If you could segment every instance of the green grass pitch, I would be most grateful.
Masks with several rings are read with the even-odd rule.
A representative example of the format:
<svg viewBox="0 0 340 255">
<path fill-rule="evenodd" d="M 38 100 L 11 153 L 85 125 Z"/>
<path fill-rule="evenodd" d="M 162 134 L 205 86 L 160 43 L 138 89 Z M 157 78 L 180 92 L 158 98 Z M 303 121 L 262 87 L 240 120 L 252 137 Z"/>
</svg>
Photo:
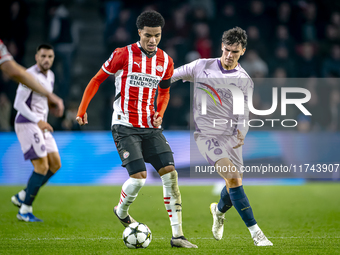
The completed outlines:
<svg viewBox="0 0 340 255">
<path fill-rule="evenodd" d="M 137 221 L 147 224 L 152 231 L 153 239 L 149 247 L 145 249 L 131 250 L 125 247 L 121 238 L 124 228 L 115 217 L 112 211 L 113 206 L 118 202 L 121 187 L 115 186 L 45 186 L 40 192 L 34 204 L 34 214 L 43 219 L 44 223 L 29 223 L 19 222 L 16 218 L 17 208 L 11 204 L 10 197 L 22 187 L 6 186 L 0 186 L 0 254 L 185 254 L 340 254 L 340 184 L 334 183 L 313 183 L 300 186 L 249 186 L 245 189 L 253 209 L 256 220 L 268 238 L 274 243 L 274 247 L 258 247 L 254 246 L 248 230 L 233 207 L 227 214 L 223 240 L 219 241 L 214 240 L 211 233 L 212 218 L 209 211 L 210 202 L 218 201 L 218 196 L 212 195 L 212 186 L 181 186 L 183 209 L 183 227 L 185 235 L 189 240 L 198 245 L 200 249 L 179 249 L 170 247 L 171 230 L 167 213 L 163 205 L 162 186 L 144 186 L 129 212 Z"/>
</svg>

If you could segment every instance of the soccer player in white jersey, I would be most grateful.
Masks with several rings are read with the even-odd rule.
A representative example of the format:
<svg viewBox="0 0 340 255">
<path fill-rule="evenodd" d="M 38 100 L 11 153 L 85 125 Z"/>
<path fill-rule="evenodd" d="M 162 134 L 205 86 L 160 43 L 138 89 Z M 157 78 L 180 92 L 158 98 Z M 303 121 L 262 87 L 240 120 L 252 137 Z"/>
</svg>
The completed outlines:
<svg viewBox="0 0 340 255">
<path fill-rule="evenodd" d="M 53 129 L 47 121 L 48 111 L 49 111 L 47 98 L 33 91 L 29 88 L 22 84 L 19 84 L 16 95 L 14 104 L 14 108 L 18 111 L 15 120 L 15 129 L 25 160 L 31 160 L 34 168 L 32 175 L 29 179 L 26 187 L 11 198 L 12 203 L 20 208 L 17 217 L 20 220 L 28 222 L 36 222 L 43 221 L 33 215 L 32 204 L 41 186 L 45 184 L 53 174 L 57 172 L 61 166 L 60 157 L 56 143 L 51 133 Z M 55 79 L 54 74 L 50 69 L 54 60 L 54 51 L 51 45 L 43 44 L 37 48 L 35 58 L 36 64 L 26 70 L 50 93 L 52 93 Z"/>
<path fill-rule="evenodd" d="M 245 31 L 238 27 L 225 31 L 222 37 L 222 55 L 220 58 L 204 59 L 199 59 L 190 63 L 175 69 L 171 81 L 172 82 L 179 80 L 194 82 L 194 120 L 196 129 L 194 137 L 200 152 L 205 158 L 218 172 L 226 180 L 226 186 L 222 189 L 221 196 L 219 203 L 211 203 L 210 208 L 213 218 L 213 224 L 212 229 L 213 235 L 216 240 L 220 240 L 223 235 L 224 223 L 224 215 L 233 205 L 242 218 L 249 230 L 256 246 L 271 246 L 272 244 L 265 236 L 257 224 L 247 197 L 243 189 L 242 182 L 242 168 L 243 164 L 242 151 L 242 146 L 244 143 L 244 138 L 249 128 L 247 125 L 249 117 L 248 100 L 248 90 L 251 94 L 253 90 L 253 83 L 250 77 L 238 62 L 239 58 L 245 53 L 247 41 L 247 36 Z M 235 86 L 243 92 L 245 115 L 233 115 L 233 99 L 234 97 L 229 88 L 218 86 L 222 84 Z M 221 124 L 213 125 L 213 120 L 226 120 Z M 202 97 L 206 99 L 206 106 L 202 102 Z M 218 171 L 218 169 L 230 169 L 230 171 Z M 219 100 L 215 101 L 214 96 Z"/>
<path fill-rule="evenodd" d="M 185 238 L 182 229 L 182 207 L 181 196 L 178 185 L 178 177 L 174 165 L 174 160 L 170 146 L 163 134 L 160 125 L 169 100 L 170 79 L 173 73 L 173 60 L 162 50 L 157 47 L 161 39 L 161 34 L 165 21 L 161 14 L 155 11 L 146 11 L 138 16 L 136 23 L 140 40 L 133 44 L 114 50 L 111 56 L 102 66 L 98 73 L 92 78 L 85 91 L 77 115 L 77 120 L 80 125 L 87 124 L 87 107 L 103 81 L 111 75 L 115 75 L 115 81 L 113 85 L 116 89 L 115 98 L 113 106 L 114 110 L 112 117 L 112 135 L 122 162 L 122 166 L 126 167 L 130 178 L 123 184 L 118 205 L 113 208 L 115 214 L 124 227 L 135 221 L 128 213 L 129 208 L 145 183 L 147 174 L 145 162 L 151 163 L 162 179 L 163 187 L 163 196 L 165 207 L 168 213 L 172 230 L 172 236 L 170 243 L 172 247 L 193 248 L 198 248 Z M 154 107 L 156 91 L 158 91 L 157 106 L 157 112 Z"/>
<path fill-rule="evenodd" d="M 7 75 L 12 79 L 20 83 L 24 84 L 33 90 L 47 97 L 51 106 L 56 107 L 53 109 L 55 115 L 59 117 L 63 116 L 64 107 L 63 100 L 54 94 L 49 92 L 42 86 L 20 65 L 13 59 L 12 55 L 8 52 L 7 48 L 4 44 L 0 38 L 0 69 Z"/>
</svg>

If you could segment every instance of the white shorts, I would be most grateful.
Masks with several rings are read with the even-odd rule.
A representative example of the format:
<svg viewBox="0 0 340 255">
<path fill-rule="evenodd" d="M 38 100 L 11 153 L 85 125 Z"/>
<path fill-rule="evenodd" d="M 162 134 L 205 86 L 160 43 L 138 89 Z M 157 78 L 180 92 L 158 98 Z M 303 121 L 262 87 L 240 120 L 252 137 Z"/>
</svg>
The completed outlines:
<svg viewBox="0 0 340 255">
<path fill-rule="evenodd" d="M 238 144 L 238 140 L 236 136 L 233 135 L 229 136 L 208 136 L 195 132 L 194 137 L 198 148 L 203 157 L 208 161 L 210 165 L 214 166 L 217 161 L 223 158 L 228 158 L 235 166 L 239 172 L 243 172 L 242 169 L 243 163 L 242 150 L 242 146 L 236 149 L 232 148 Z"/>
<path fill-rule="evenodd" d="M 44 132 L 39 128 L 37 124 L 33 123 L 15 123 L 15 131 L 17 135 L 19 142 L 20 142 L 22 151 L 24 155 L 25 160 L 31 160 L 46 157 L 48 153 L 58 152 L 57 144 L 56 144 L 55 140 L 50 132 Z"/>
</svg>

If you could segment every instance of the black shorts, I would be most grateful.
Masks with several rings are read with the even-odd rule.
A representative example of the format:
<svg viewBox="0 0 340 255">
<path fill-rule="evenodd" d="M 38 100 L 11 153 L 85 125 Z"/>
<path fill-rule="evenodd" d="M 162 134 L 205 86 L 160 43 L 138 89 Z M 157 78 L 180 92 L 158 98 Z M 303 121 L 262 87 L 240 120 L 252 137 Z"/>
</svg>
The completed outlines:
<svg viewBox="0 0 340 255">
<path fill-rule="evenodd" d="M 166 139 L 162 133 L 163 129 L 149 128 L 141 128 L 131 127 L 120 125 L 112 125 L 112 134 L 119 154 L 122 161 L 122 166 L 126 166 L 130 162 L 134 161 L 138 159 L 143 159 L 145 162 L 150 163 L 148 160 L 150 157 L 161 154 L 167 152 L 173 153 Z"/>
</svg>

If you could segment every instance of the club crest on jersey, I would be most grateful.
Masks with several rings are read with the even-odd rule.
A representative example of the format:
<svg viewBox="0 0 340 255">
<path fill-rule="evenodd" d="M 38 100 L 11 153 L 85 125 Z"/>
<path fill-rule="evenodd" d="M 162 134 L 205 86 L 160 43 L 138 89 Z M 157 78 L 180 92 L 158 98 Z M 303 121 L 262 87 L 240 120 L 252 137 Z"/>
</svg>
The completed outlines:
<svg viewBox="0 0 340 255">
<path fill-rule="evenodd" d="M 163 72 L 164 69 L 163 66 L 159 65 L 157 67 L 156 65 L 156 70 L 160 72 Z"/>
<path fill-rule="evenodd" d="M 221 155 L 222 154 L 222 150 L 220 148 L 216 148 L 214 151 L 215 154 L 217 155 Z"/>
<path fill-rule="evenodd" d="M 123 158 L 125 159 L 129 157 L 130 153 L 127 151 L 126 150 L 123 154 Z"/>
</svg>

